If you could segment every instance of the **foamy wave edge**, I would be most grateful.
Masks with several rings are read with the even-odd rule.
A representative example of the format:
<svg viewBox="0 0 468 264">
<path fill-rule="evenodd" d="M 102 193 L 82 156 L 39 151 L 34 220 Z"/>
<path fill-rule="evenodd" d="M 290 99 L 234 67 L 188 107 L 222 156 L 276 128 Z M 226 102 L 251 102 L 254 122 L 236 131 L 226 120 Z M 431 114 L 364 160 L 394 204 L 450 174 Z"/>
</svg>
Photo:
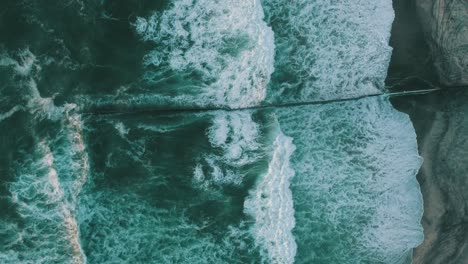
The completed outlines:
<svg viewBox="0 0 468 264">
<path fill-rule="evenodd" d="M 294 171 L 291 166 L 290 161 L 291 156 L 295 149 L 295 145 L 292 142 L 292 138 L 286 136 L 280 131 L 275 140 L 273 145 L 274 149 L 267 173 L 262 178 L 245 202 L 245 212 L 256 220 L 253 229 L 254 236 L 257 244 L 261 246 L 266 252 L 263 252 L 272 263 L 293 263 L 297 250 L 297 246 L 292 231 L 295 225 L 294 209 L 293 204 L 292 193 L 289 187 L 291 178 L 294 176 Z"/>
<path fill-rule="evenodd" d="M 173 2 L 170 8 L 161 13 L 156 13 L 148 18 L 138 18 L 134 26 L 137 32 L 143 40 L 155 43 L 155 49 L 145 56 L 144 61 L 145 66 L 158 66 L 158 72 L 146 71 L 144 78 L 150 82 L 158 82 L 164 78 L 164 72 L 169 70 L 186 74 L 194 71 L 201 76 L 201 84 L 189 87 L 192 99 L 197 105 L 204 105 L 211 104 L 236 108 L 257 105 L 265 99 L 267 86 L 274 68 L 274 54 L 275 50 L 273 32 L 265 23 L 263 9 L 259 0 L 238 1 L 229 0 L 220 5 L 217 1 L 209 0 L 202 0 L 194 2 L 189 0 L 179 0 Z M 188 96 L 183 92 L 175 97 L 183 98 Z M 175 98 L 175 103 L 181 103 Z"/>
<path fill-rule="evenodd" d="M 8 118 L 18 111 L 23 110 L 29 112 L 32 116 L 32 125 L 47 119 L 60 124 L 61 129 L 55 140 L 33 134 L 36 148 L 33 153 L 29 154 L 24 161 L 18 162 L 16 171 L 17 175 L 16 180 L 8 184 L 11 195 L 10 200 L 18 206 L 18 214 L 25 222 L 25 227 L 21 228 L 13 224 L 6 224 L 10 228 L 15 229 L 18 235 L 18 239 L 8 246 L 18 246 L 28 239 L 35 244 L 34 250 L 40 252 L 37 256 L 26 256 L 35 258 L 32 260 L 24 259 L 24 263 L 47 263 L 59 261 L 68 261 L 75 264 L 86 264 L 86 257 L 81 246 L 79 238 L 79 227 L 75 216 L 76 204 L 78 196 L 87 180 L 89 171 L 89 160 L 83 137 L 83 125 L 80 114 L 75 113 L 77 106 L 71 103 L 60 107 L 55 106 L 52 98 L 42 98 L 38 89 L 34 77 L 42 69 L 37 63 L 36 57 L 28 48 L 19 52 L 20 62 L 4 55 L 0 60 L 0 66 L 13 66 L 14 73 L 21 78 L 21 83 L 28 93 L 21 95 L 25 101 L 25 106 L 17 106 L 5 113 L 0 115 L 0 121 Z M 61 255 L 62 245 L 57 244 L 51 248 L 46 238 L 53 236 L 55 241 L 65 238 L 69 254 Z M 6 254 L 0 258 L 17 258 L 22 253 L 16 252 L 16 255 Z M 55 158 L 53 148 L 64 153 Z M 67 146 L 58 145 L 63 139 Z M 30 251 L 29 245 L 24 250 Z M 41 231 L 47 232 L 41 235 Z M 70 258 L 66 260 L 62 258 Z"/>
</svg>

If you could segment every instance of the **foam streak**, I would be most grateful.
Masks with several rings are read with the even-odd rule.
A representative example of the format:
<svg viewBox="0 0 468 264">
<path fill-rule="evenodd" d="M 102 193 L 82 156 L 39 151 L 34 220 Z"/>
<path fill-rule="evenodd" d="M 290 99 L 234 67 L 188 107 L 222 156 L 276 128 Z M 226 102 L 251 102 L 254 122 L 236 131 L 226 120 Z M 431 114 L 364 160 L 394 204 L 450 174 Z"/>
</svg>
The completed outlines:
<svg viewBox="0 0 468 264">
<path fill-rule="evenodd" d="M 291 138 L 284 135 L 280 132 L 274 143 L 274 150 L 268 170 L 245 203 L 245 209 L 247 213 L 253 216 L 255 220 L 254 235 L 258 244 L 260 244 L 266 251 L 271 263 L 285 264 L 294 262 L 297 247 L 292 233 L 295 223 L 293 203 L 291 190 L 289 189 L 290 179 L 294 176 L 294 172 L 290 164 L 290 158 L 295 149 Z"/>
</svg>

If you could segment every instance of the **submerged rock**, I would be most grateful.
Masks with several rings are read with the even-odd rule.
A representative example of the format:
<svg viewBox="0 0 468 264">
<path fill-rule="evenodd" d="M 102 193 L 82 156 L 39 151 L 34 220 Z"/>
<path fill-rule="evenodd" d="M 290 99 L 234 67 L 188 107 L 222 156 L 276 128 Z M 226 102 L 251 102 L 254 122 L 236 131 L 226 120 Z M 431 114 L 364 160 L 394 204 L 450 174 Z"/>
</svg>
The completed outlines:
<svg viewBox="0 0 468 264">
<path fill-rule="evenodd" d="M 415 0 L 416 4 L 416 8 L 428 43 L 430 47 L 434 61 L 434 65 L 439 78 L 440 83 L 447 86 L 463 86 L 468 85 L 468 2 L 465 0 Z"/>
</svg>

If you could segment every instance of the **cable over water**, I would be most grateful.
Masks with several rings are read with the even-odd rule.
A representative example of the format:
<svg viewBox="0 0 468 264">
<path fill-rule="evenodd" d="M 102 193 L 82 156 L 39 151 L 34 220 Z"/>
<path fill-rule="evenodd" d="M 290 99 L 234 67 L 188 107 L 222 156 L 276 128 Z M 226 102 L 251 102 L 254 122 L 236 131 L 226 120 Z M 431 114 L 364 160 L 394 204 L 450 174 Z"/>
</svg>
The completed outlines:
<svg viewBox="0 0 468 264">
<path fill-rule="evenodd" d="M 195 107 L 191 108 L 181 108 L 175 109 L 151 107 L 143 107 L 132 110 L 112 109 L 99 109 L 87 110 L 80 112 L 84 115 L 101 115 L 124 114 L 149 113 L 176 113 L 185 112 L 190 113 L 199 112 L 222 111 L 238 111 L 262 109 L 291 107 L 309 105 L 315 105 L 351 101 L 371 97 L 385 96 L 392 97 L 427 94 L 442 90 L 442 88 L 437 87 L 429 89 L 424 89 L 408 91 L 390 92 L 372 94 L 355 97 L 339 99 L 314 101 L 282 103 L 278 104 L 262 105 L 238 108 L 220 107 L 198 108 Z"/>
</svg>

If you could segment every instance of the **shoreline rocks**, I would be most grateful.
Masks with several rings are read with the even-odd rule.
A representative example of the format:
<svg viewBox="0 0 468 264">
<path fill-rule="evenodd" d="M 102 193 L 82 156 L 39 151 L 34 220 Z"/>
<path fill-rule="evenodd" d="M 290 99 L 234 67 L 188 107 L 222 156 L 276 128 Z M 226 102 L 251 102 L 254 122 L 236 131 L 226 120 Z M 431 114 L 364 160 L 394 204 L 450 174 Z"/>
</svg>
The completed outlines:
<svg viewBox="0 0 468 264">
<path fill-rule="evenodd" d="M 424 228 L 425 239 L 422 244 L 415 249 L 413 255 L 413 264 L 451 264 L 468 263 L 468 191 L 468 163 L 466 159 L 468 155 L 468 103 L 468 89 L 450 89 L 431 94 L 393 98 L 392 102 L 397 109 L 408 114 L 413 122 L 416 131 L 420 155 L 424 157 L 424 162 L 418 174 L 417 178 L 421 186 L 424 202 L 424 214 L 421 222 Z"/>
<path fill-rule="evenodd" d="M 445 86 L 464 86 L 468 85 L 468 1 L 464 0 L 415 0 L 417 13 L 434 61 L 434 66 L 438 75 L 440 83 Z"/>
<path fill-rule="evenodd" d="M 468 178 L 468 89 L 463 89 L 468 87 L 468 0 L 392 0 L 396 16 L 392 29 L 390 45 L 394 48 L 386 82 L 390 91 L 426 89 L 435 86 L 446 88 L 439 92 L 425 95 L 397 97 L 391 100 L 397 110 L 409 114 L 416 131 L 420 154 L 424 159 L 424 163 L 417 176 L 424 199 L 424 214 L 421 222 L 424 228 L 425 241 L 413 251 L 413 264 L 451 264 L 468 263 Z"/>
</svg>

